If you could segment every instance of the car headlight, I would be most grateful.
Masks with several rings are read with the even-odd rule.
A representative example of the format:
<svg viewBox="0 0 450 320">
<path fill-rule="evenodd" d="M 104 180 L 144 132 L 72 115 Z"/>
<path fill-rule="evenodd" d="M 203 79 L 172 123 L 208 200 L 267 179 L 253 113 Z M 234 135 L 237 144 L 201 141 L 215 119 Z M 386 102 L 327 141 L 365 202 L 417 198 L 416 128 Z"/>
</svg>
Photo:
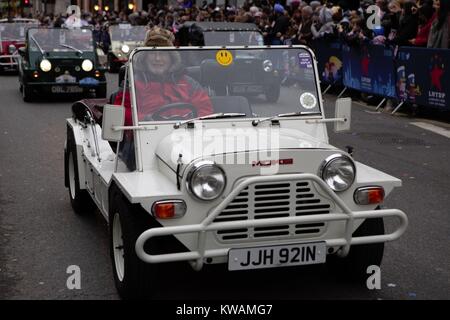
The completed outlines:
<svg viewBox="0 0 450 320">
<path fill-rule="evenodd" d="M 122 52 L 126 54 L 129 53 L 130 49 L 130 48 L 129 46 L 125 44 L 126 45 L 122 45 L 121 50 Z"/>
<path fill-rule="evenodd" d="M 10 44 L 8 48 L 9 54 L 13 54 L 16 50 L 16 47 L 12 44 Z"/>
<path fill-rule="evenodd" d="M 187 175 L 187 186 L 189 191 L 195 196 L 199 199 L 204 200 L 213 200 L 217 198 L 221 195 L 225 188 L 226 182 L 226 178 L 224 173 L 222 169 L 216 165 L 211 161 L 202 161 L 194 165 Z"/>
<path fill-rule="evenodd" d="M 93 65 L 92 61 L 88 60 L 89 59 L 85 59 L 82 63 L 82 65 L 81 66 L 84 71 L 87 72 L 91 71 L 93 69 Z"/>
<path fill-rule="evenodd" d="M 265 72 L 271 72 L 273 69 L 273 65 L 271 61 L 269 60 L 264 60 L 263 63 L 263 68 Z"/>
<path fill-rule="evenodd" d="M 356 169 L 354 164 L 352 160 L 348 157 L 344 155 L 340 154 L 333 154 L 324 161 L 320 167 L 319 171 L 319 175 L 328 185 L 333 190 L 338 192 L 347 190 L 353 183 L 355 179 L 356 173 Z"/>
<path fill-rule="evenodd" d="M 45 59 L 40 62 L 40 66 L 41 70 L 45 72 L 49 72 L 51 70 L 52 66 L 50 61 L 46 59 Z"/>
</svg>

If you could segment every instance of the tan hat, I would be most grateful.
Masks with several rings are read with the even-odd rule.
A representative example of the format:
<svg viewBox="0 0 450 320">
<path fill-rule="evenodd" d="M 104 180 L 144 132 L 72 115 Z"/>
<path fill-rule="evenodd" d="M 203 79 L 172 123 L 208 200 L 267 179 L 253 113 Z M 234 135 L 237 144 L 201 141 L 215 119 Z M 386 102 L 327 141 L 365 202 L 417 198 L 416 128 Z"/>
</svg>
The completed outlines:
<svg viewBox="0 0 450 320">
<path fill-rule="evenodd" d="M 146 37 L 144 44 L 145 46 L 154 47 L 161 47 L 174 46 L 174 42 L 175 38 L 173 34 L 173 33 L 166 29 L 164 29 L 160 27 L 155 26 L 147 32 Z"/>
</svg>

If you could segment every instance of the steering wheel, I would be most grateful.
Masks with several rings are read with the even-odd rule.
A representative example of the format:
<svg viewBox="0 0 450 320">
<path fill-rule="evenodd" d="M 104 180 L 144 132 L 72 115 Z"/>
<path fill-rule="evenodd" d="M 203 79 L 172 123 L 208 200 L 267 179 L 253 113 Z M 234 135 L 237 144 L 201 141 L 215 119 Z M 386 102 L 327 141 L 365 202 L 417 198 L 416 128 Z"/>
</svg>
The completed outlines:
<svg viewBox="0 0 450 320">
<path fill-rule="evenodd" d="M 144 117 L 144 121 L 153 121 L 176 120 L 185 120 L 198 117 L 197 109 L 190 103 L 182 102 L 178 102 L 176 103 L 172 103 L 164 105 L 157 111 L 153 114 L 149 114 Z M 169 110 L 173 109 L 179 109 L 177 110 L 189 109 L 190 112 L 183 116 L 179 115 L 169 116 L 163 116 L 162 114 Z"/>
</svg>

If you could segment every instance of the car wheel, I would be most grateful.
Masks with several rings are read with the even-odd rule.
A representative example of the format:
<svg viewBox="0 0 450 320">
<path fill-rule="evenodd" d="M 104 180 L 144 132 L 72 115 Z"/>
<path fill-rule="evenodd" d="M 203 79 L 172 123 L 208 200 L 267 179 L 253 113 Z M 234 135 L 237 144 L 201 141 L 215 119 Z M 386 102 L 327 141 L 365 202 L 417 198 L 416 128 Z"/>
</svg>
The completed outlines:
<svg viewBox="0 0 450 320">
<path fill-rule="evenodd" d="M 149 216 L 136 209 L 123 196 L 120 192 L 117 190 L 112 192 L 110 205 L 109 228 L 109 233 L 110 253 L 113 269 L 115 285 L 119 294 L 122 299 L 139 299 L 152 297 L 157 285 L 158 273 L 159 265 L 145 263 L 138 257 L 135 251 L 135 244 L 137 239 L 141 233 L 150 228 L 149 220 Z M 150 243 L 154 244 L 155 240 Z"/>
<path fill-rule="evenodd" d="M 96 98 L 106 98 L 107 94 L 107 90 L 106 85 L 104 85 L 100 86 L 97 90 L 96 88 Z"/>
<path fill-rule="evenodd" d="M 273 103 L 278 101 L 280 94 L 280 85 L 274 85 L 267 88 L 265 93 L 266 99 L 268 102 L 272 102 Z"/>
<path fill-rule="evenodd" d="M 67 182 L 66 184 L 69 190 L 69 194 L 71 205 L 75 212 L 80 215 L 92 213 L 96 210 L 96 205 L 86 189 L 80 189 L 77 155 L 77 152 L 73 132 L 69 129 L 67 140 L 67 148 L 65 158 L 65 171 Z"/>
<path fill-rule="evenodd" d="M 25 84 L 24 85 L 23 83 L 21 93 L 22 91 L 22 97 L 24 102 L 32 102 L 34 98 L 34 93 L 32 89 L 33 88 L 31 88 Z"/>
<path fill-rule="evenodd" d="M 108 69 L 109 73 L 118 73 L 120 68 L 120 65 L 117 63 L 112 61 L 112 58 L 109 54 L 108 56 Z"/>
<path fill-rule="evenodd" d="M 367 268 L 372 265 L 380 267 L 381 266 L 384 250 L 384 243 L 375 243 L 377 244 L 356 245 L 351 247 L 348 256 L 344 258 L 340 258 L 336 256 L 329 256 L 327 263 L 327 265 L 339 278 L 343 277 L 347 280 L 360 282 L 363 285 L 365 285 L 365 280 L 370 276 L 367 272 Z M 384 234 L 384 225 L 383 218 L 373 218 L 371 219 L 366 219 L 353 234 L 354 237 L 360 237 L 372 235 Z"/>
</svg>

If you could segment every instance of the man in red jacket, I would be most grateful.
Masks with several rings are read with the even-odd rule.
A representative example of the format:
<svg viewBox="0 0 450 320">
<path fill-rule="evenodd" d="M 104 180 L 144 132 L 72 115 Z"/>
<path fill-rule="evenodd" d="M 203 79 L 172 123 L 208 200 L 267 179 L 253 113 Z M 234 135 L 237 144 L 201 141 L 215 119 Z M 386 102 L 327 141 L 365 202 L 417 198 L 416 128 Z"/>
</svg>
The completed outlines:
<svg viewBox="0 0 450 320">
<path fill-rule="evenodd" d="M 141 52 L 136 58 L 134 71 L 133 70 L 138 116 L 138 121 L 155 120 L 182 120 L 212 114 L 213 110 L 212 104 L 207 93 L 197 81 L 184 74 L 179 53 L 172 51 L 156 51 L 154 52 Z M 159 46 L 173 46 L 173 36 L 171 32 L 167 30 L 156 27 L 149 31 L 146 38 L 145 45 L 154 47 Z M 132 125 L 130 97 L 128 91 L 125 94 L 126 125 Z M 114 104 L 122 105 L 123 92 L 119 92 L 116 96 Z"/>
</svg>

